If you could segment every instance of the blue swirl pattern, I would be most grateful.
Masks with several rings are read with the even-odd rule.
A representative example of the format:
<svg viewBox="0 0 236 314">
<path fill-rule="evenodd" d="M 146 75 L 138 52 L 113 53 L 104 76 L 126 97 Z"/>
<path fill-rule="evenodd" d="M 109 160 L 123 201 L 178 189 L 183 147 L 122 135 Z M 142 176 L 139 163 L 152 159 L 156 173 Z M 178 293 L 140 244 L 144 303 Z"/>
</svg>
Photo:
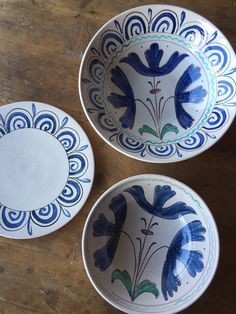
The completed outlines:
<svg viewBox="0 0 236 314">
<path fill-rule="evenodd" d="M 180 28 L 178 32 L 179 36 L 180 36 L 190 41 L 195 46 L 200 48 L 205 44 L 207 36 L 206 35 L 205 31 L 201 26 L 196 24 L 194 25 L 191 23 L 187 24 L 187 23 L 182 27 Z"/>
<path fill-rule="evenodd" d="M 20 229 L 26 225 L 28 220 L 30 216 L 28 212 L 25 212 L 14 210 L 9 209 L 4 206 L 1 206 L 0 210 L 1 216 L 1 226 L 6 230 L 11 231 L 15 231 Z"/>
<path fill-rule="evenodd" d="M 40 112 L 35 116 L 34 121 L 35 128 L 45 131 L 49 133 L 55 134 L 57 131 L 59 127 L 59 122 L 57 116 L 52 112 L 44 111 L 46 112 Z"/>
<path fill-rule="evenodd" d="M 223 108 L 218 107 L 220 108 L 215 108 L 209 118 L 207 122 L 204 127 L 204 129 L 210 131 L 214 131 L 219 129 L 227 122 L 228 114 L 227 116 L 227 111 Z"/>
<path fill-rule="evenodd" d="M 68 156 L 69 164 L 69 176 L 72 177 L 76 177 L 81 176 L 86 172 L 88 165 L 88 161 L 85 155 L 81 153 L 73 153 Z"/>
<path fill-rule="evenodd" d="M 78 147 L 79 143 L 79 137 L 77 132 L 72 129 L 66 128 L 62 128 L 64 129 L 59 130 L 56 135 L 57 139 L 59 140 L 66 151 L 68 153 L 72 152 L 73 151 Z"/>
<path fill-rule="evenodd" d="M 87 149 L 88 145 L 84 145 L 80 148 L 80 138 L 77 132 L 73 129 L 66 127 L 68 121 L 68 117 L 65 117 L 60 123 L 58 116 L 53 112 L 44 110 L 37 113 L 37 108 L 33 103 L 31 112 L 21 108 L 12 110 L 6 115 L 5 120 L 1 115 L 0 134 L 0 138 L 13 131 L 25 128 L 35 128 L 54 136 L 61 144 L 67 153 L 68 159 L 68 181 L 58 197 L 49 204 L 41 208 L 27 212 L 14 209 L 10 209 L 0 204 L 0 227 L 7 231 L 12 232 L 26 228 L 29 236 L 34 235 L 34 226 L 46 228 L 56 223 L 62 214 L 67 218 L 71 218 L 70 208 L 79 202 L 83 196 L 83 185 L 92 181 L 88 178 L 83 178 L 88 168 L 88 159 L 83 151 Z"/>
<path fill-rule="evenodd" d="M 189 16 L 189 12 L 184 10 L 180 12 L 169 9 L 162 9 L 159 11 L 151 6 L 143 9 L 127 12 L 127 15 L 114 20 L 111 24 L 110 30 L 107 26 L 105 32 L 100 35 L 99 44 L 91 48 L 91 59 L 88 60 L 88 65 L 89 85 L 87 77 L 82 79 L 87 85 L 87 99 L 91 106 L 88 110 L 89 114 L 94 114 L 99 127 L 111 134 L 109 138 L 110 142 L 114 141 L 125 151 L 138 155 L 143 158 L 148 155 L 158 159 L 167 159 L 173 156 L 180 158 L 185 157 L 192 152 L 203 148 L 206 143 L 211 143 L 218 138 L 213 133 L 225 126 L 230 116 L 230 110 L 225 110 L 225 107 L 232 107 L 236 106 L 236 71 L 236 67 L 231 59 L 229 50 L 226 46 L 219 42 L 219 36 L 220 32 L 216 29 L 209 34 L 203 24 L 197 21 L 197 15 L 195 21 Z M 217 97 L 215 107 L 206 123 L 190 137 L 176 144 L 161 145 L 154 145 L 143 143 L 136 139 L 129 136 L 115 126 L 107 113 L 101 100 L 99 86 L 103 72 L 109 59 L 120 46 L 124 45 L 132 38 L 145 34 L 152 34 L 155 33 L 164 33 L 173 34 L 188 41 L 206 56 L 217 77 Z"/>
<path fill-rule="evenodd" d="M 178 26 L 178 19 L 175 13 L 167 10 L 166 11 L 156 15 L 153 19 L 151 25 L 151 31 L 157 33 L 157 32 L 168 33 L 174 34 Z"/>
<path fill-rule="evenodd" d="M 81 184 L 77 181 L 73 179 L 69 179 L 67 182 L 67 183 L 62 192 L 58 198 L 58 201 L 63 205 L 67 207 L 73 206 L 79 202 L 82 196 L 82 189 Z"/>
<path fill-rule="evenodd" d="M 37 210 L 32 211 L 31 214 L 31 218 L 34 222 L 36 224 L 43 227 L 49 226 L 53 224 L 59 219 L 61 212 L 60 204 L 52 203 L 50 204 Z"/>
<path fill-rule="evenodd" d="M 6 117 L 5 123 L 5 127 L 9 133 L 10 132 L 19 129 L 27 128 L 31 128 L 32 126 L 33 120 L 32 122 L 32 117 L 29 112 L 23 109 L 15 109 L 8 113 L 8 114 Z"/>
</svg>

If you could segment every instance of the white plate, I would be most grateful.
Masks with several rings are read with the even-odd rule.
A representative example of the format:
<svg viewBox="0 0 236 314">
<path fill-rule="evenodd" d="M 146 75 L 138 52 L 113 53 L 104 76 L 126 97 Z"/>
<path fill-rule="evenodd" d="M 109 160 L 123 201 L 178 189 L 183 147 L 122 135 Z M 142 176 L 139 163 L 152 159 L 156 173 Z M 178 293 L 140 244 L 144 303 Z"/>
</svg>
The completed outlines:
<svg viewBox="0 0 236 314">
<path fill-rule="evenodd" d="M 214 276 L 217 267 L 219 255 L 219 242 L 217 229 L 212 215 L 204 201 L 191 189 L 182 183 L 168 177 L 150 174 L 131 177 L 118 183 L 105 192 L 96 202 L 87 219 L 84 229 L 82 243 L 83 260 L 88 275 L 92 283 L 101 296 L 116 308 L 127 313 L 175 313 L 184 309 L 197 300 L 207 288 Z"/>
<path fill-rule="evenodd" d="M 148 162 L 176 162 L 195 156 L 209 148 L 226 132 L 234 118 L 236 110 L 236 61 L 235 54 L 230 44 L 223 34 L 211 22 L 199 15 L 186 9 L 165 5 L 150 5 L 135 8 L 120 14 L 109 21 L 94 36 L 85 52 L 81 65 L 79 77 L 79 91 L 84 110 L 90 122 L 97 132 L 106 142 L 119 151 L 131 157 Z"/>
<path fill-rule="evenodd" d="M 26 101 L 11 104 L 0 107 L 0 196 L 0 236 L 22 239 L 39 237 L 55 231 L 70 221 L 83 206 L 91 190 L 94 174 L 94 160 L 91 145 L 85 133 L 76 121 L 62 110 L 46 104 Z"/>
</svg>

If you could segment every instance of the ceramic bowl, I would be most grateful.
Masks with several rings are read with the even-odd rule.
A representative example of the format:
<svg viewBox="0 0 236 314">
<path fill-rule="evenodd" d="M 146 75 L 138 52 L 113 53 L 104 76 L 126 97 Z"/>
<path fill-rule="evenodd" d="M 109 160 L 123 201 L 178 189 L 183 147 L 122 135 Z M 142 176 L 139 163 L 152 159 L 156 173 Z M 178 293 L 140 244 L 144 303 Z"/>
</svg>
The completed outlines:
<svg viewBox="0 0 236 314">
<path fill-rule="evenodd" d="M 164 5 L 150 5 L 135 8 L 118 15 L 104 25 L 94 36 L 85 52 L 80 69 L 79 80 L 79 88 L 81 101 L 85 112 L 91 124 L 102 138 L 114 148 L 131 157 L 145 161 L 154 162 L 174 162 L 192 157 L 202 152 L 214 144 L 226 131 L 234 118 L 236 109 L 236 61 L 235 54 L 230 44 L 221 32 L 210 22 L 196 13 L 179 7 Z"/>
<path fill-rule="evenodd" d="M 207 206 L 199 196 L 191 189 L 182 183 L 167 177 L 156 175 L 140 175 L 123 180 L 105 192 L 95 204 L 88 217 L 84 228 L 82 244 L 84 264 L 88 275 L 92 283 L 100 295 L 112 305 L 125 313 L 175 313 L 182 310 L 195 302 L 206 289 L 213 278 L 217 266 L 219 254 L 219 243 L 217 229 L 213 218 Z"/>
</svg>

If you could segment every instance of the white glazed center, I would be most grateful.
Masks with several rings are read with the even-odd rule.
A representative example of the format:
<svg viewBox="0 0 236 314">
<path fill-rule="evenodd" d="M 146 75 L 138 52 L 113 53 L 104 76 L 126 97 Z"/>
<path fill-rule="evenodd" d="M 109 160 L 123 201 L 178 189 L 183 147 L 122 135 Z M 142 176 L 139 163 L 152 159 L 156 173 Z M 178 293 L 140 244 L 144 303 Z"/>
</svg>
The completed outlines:
<svg viewBox="0 0 236 314">
<path fill-rule="evenodd" d="M 0 140 L 0 159 L 1 163 L 0 172 L 0 203 L 5 206 L 11 209 L 23 211 L 31 211 L 46 206 L 58 197 L 66 183 L 68 176 L 68 160 L 67 155 L 63 147 L 57 139 L 47 132 L 35 129 L 21 129 L 10 133 L 4 136 Z"/>
</svg>

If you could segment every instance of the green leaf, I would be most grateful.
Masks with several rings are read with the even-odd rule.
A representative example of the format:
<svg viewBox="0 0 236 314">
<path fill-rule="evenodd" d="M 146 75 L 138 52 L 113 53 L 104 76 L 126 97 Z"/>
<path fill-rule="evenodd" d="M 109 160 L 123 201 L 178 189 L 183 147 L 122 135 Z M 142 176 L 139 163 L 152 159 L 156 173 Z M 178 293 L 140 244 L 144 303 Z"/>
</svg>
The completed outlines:
<svg viewBox="0 0 236 314">
<path fill-rule="evenodd" d="M 126 270 L 123 270 L 123 273 L 121 270 L 117 269 L 112 272 L 112 278 L 111 280 L 113 284 L 116 279 L 120 280 L 126 288 L 130 296 L 131 296 L 132 292 L 132 287 L 131 278 L 129 274 Z"/>
<path fill-rule="evenodd" d="M 139 132 L 142 136 L 144 132 L 145 133 L 148 133 L 153 135 L 158 138 L 159 137 L 156 131 L 152 128 L 146 125 L 143 125 L 143 127 L 138 129 Z"/>
<path fill-rule="evenodd" d="M 169 123 L 167 124 L 162 128 L 161 135 L 161 139 L 163 139 L 164 135 L 168 132 L 173 132 L 177 134 L 178 134 L 179 131 L 177 127 Z"/>
<path fill-rule="evenodd" d="M 156 284 L 146 279 L 140 283 L 139 284 L 136 288 L 132 296 L 132 301 L 134 301 L 137 297 L 143 293 L 148 292 L 154 294 L 155 297 L 157 298 L 159 294 L 159 292 L 156 286 Z"/>
</svg>

